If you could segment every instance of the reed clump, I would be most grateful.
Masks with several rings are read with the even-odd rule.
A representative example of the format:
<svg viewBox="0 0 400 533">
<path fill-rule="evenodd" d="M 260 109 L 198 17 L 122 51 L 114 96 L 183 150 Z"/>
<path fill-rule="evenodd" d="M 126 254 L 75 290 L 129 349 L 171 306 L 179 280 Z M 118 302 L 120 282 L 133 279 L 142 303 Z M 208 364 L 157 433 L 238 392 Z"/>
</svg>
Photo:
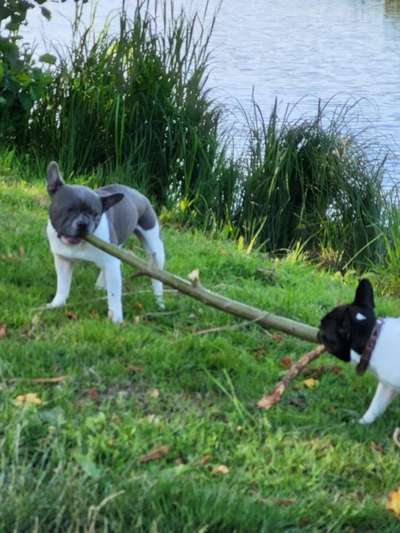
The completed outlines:
<svg viewBox="0 0 400 533">
<path fill-rule="evenodd" d="M 332 248 L 341 250 L 341 260 L 343 264 L 356 258 L 364 260 L 376 258 L 382 246 L 381 237 L 383 225 L 385 204 L 382 187 L 384 160 L 371 161 L 360 138 L 350 132 L 347 127 L 347 118 L 352 109 L 352 105 L 336 106 L 332 112 L 327 106 L 319 105 L 315 117 L 291 120 L 288 111 L 280 121 L 276 103 L 267 122 L 255 103 L 254 114 L 248 121 L 250 126 L 248 167 L 237 217 L 238 223 L 245 226 L 247 220 L 256 221 L 261 230 L 259 237 L 269 250 L 289 249 L 296 243 L 302 243 L 304 248 L 312 251 Z"/>
</svg>

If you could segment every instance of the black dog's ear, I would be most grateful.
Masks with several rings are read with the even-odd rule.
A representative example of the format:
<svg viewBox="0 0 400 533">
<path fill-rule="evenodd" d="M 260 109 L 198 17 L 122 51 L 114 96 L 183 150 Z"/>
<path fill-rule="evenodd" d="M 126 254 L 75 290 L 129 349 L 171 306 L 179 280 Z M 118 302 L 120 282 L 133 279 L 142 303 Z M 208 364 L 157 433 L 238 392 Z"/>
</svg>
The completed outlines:
<svg viewBox="0 0 400 533">
<path fill-rule="evenodd" d="M 124 198 L 124 194 L 120 193 L 114 193 L 116 194 L 111 194 L 106 196 L 102 196 L 101 199 L 103 208 L 103 212 L 105 212 L 106 211 L 119 202 Z"/>
<path fill-rule="evenodd" d="M 64 186 L 64 182 L 60 174 L 58 164 L 53 161 L 49 163 L 47 170 L 47 190 L 50 196 L 54 195 L 60 187 Z"/>
<path fill-rule="evenodd" d="M 374 308 L 375 307 L 374 300 L 373 289 L 371 284 L 368 279 L 365 278 L 360 281 L 356 290 L 355 298 L 353 304 L 356 305 L 365 307 Z"/>
</svg>

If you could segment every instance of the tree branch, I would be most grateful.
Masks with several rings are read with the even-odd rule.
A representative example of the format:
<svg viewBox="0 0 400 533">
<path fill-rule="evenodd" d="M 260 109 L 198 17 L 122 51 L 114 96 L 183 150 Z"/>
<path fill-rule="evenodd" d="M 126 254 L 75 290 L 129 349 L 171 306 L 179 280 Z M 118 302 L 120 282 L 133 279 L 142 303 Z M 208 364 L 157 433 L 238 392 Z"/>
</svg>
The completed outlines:
<svg viewBox="0 0 400 533">
<path fill-rule="evenodd" d="M 271 393 L 263 396 L 256 406 L 261 409 L 269 409 L 280 400 L 283 394 L 291 381 L 299 375 L 308 364 L 319 357 L 319 356 L 327 350 L 323 344 L 303 356 L 295 363 L 291 367 L 282 380 L 278 382 Z"/>
<path fill-rule="evenodd" d="M 85 236 L 87 242 L 96 247 L 130 265 L 139 269 L 144 274 L 161 281 L 166 284 L 206 304 L 249 321 L 253 321 L 257 323 L 262 327 L 266 329 L 273 328 L 306 341 L 316 343 L 317 341 L 317 328 L 263 311 L 254 307 L 220 295 L 206 289 L 199 283 L 197 272 L 191 282 L 185 280 L 166 271 L 157 268 L 151 265 L 131 252 L 123 250 L 92 235 Z"/>
</svg>

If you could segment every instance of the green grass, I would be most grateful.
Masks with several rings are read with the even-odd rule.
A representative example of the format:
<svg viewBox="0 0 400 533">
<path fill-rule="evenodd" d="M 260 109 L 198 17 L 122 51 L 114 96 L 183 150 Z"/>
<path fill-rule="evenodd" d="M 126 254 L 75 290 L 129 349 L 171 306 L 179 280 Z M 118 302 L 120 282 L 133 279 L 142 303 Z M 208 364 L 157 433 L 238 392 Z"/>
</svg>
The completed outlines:
<svg viewBox="0 0 400 533">
<path fill-rule="evenodd" d="M 376 385 L 373 377 L 358 378 L 353 370 L 326 355 L 312 365 L 316 372 L 322 364 L 327 367 L 314 391 L 305 388 L 300 378 L 277 406 L 267 413 L 256 411 L 255 404 L 265 390 L 270 390 L 283 373 L 282 356 L 298 357 L 310 347 L 303 342 L 249 325 L 239 328 L 240 321 L 173 292 L 166 293 L 167 314 L 158 315 L 148 279 L 132 277 L 132 270 L 124 268 L 126 324 L 117 327 L 106 319 L 106 304 L 94 287 L 97 272 L 90 266 L 77 265 L 69 304 L 65 309 L 46 311 L 37 309 L 52 298 L 55 287 L 55 275 L 45 233 L 47 199 L 43 182 L 18 180 L 3 163 L 0 167 L 0 265 L 0 322 L 7 325 L 7 334 L 0 342 L 0 531 L 149 531 L 153 532 L 366 531 L 398 531 L 398 522 L 385 508 L 386 494 L 399 486 L 398 451 L 390 439 L 400 414 L 398 401 L 370 428 L 353 423 L 367 407 Z M 279 260 L 255 252 L 248 255 L 232 242 L 168 225 L 164 226 L 168 270 L 184 276 L 197 266 L 206 287 L 251 304 L 316 326 L 325 310 L 352 297 L 356 280 L 319 271 L 295 255 Z M 15 379 L 58 376 L 69 376 L 61 385 L 38 385 L 11 381 Z M 22 408 L 14 404 L 16 396 L 33 391 L 43 400 L 43 406 Z M 378 314 L 400 315 L 399 300 L 377 297 Z M 160 445 L 170 447 L 168 455 L 149 463 L 140 463 L 141 456 Z M 200 335 L 201 330 L 226 326 L 228 330 Z M 230 468 L 226 476 L 213 471 L 221 464 Z M 272 270 L 268 279 L 256 272 L 258 268 Z M 139 250 L 137 242 L 132 238 L 127 247 Z"/>
</svg>

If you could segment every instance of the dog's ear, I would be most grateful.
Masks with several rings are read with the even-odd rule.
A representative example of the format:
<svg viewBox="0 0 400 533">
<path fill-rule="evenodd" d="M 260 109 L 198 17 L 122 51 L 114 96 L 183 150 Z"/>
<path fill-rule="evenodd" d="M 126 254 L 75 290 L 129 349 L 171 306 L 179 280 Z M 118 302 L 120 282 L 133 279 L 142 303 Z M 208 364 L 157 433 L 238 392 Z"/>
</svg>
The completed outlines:
<svg viewBox="0 0 400 533">
<path fill-rule="evenodd" d="M 374 297 L 372 285 L 368 279 L 365 278 L 360 281 L 356 290 L 355 298 L 353 304 L 354 305 L 371 308 L 375 307 L 374 301 Z"/>
<path fill-rule="evenodd" d="M 65 184 L 60 174 L 58 164 L 53 161 L 49 163 L 47 170 L 47 190 L 50 196 L 52 196 Z"/>
<path fill-rule="evenodd" d="M 102 196 L 101 199 L 103 208 L 103 212 L 105 212 L 124 198 L 124 194 L 120 193 L 115 193 L 106 196 Z"/>
</svg>

